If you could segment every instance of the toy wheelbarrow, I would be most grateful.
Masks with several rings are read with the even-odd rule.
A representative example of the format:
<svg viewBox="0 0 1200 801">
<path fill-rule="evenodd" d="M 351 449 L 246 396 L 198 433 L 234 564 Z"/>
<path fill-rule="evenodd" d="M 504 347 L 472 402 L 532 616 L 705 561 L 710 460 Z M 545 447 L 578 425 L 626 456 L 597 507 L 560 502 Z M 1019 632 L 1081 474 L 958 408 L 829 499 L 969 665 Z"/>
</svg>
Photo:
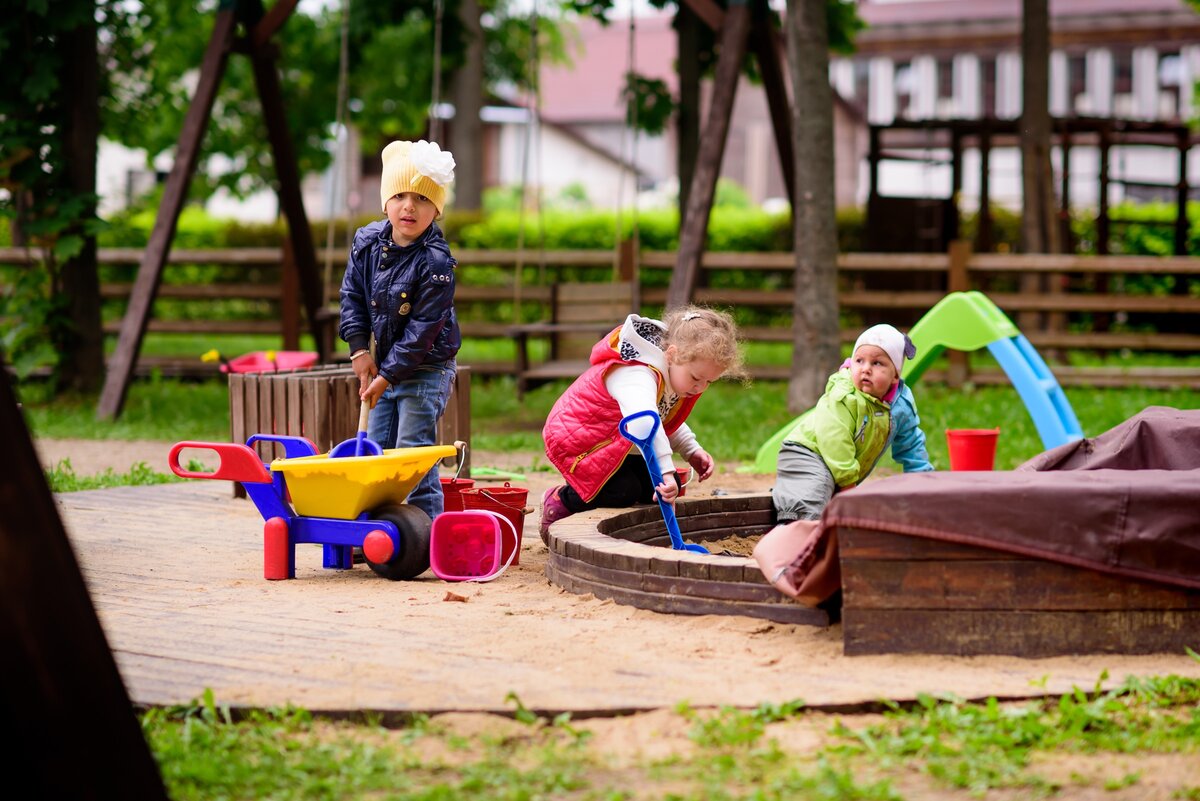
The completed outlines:
<svg viewBox="0 0 1200 801">
<path fill-rule="evenodd" d="M 333 569 L 352 569 L 354 547 L 360 547 L 372 571 L 394 581 L 414 578 L 429 568 L 430 518 L 421 510 L 404 502 L 410 491 L 439 460 L 458 454 L 455 446 L 432 446 L 384 450 L 381 455 L 334 458 L 322 453 L 307 438 L 258 434 L 250 437 L 245 444 L 186 441 L 175 444 L 169 454 L 169 466 L 176 475 L 189 478 L 239 481 L 264 519 L 264 577 L 271 580 L 295 578 L 295 544 L 316 542 L 324 546 L 323 567 Z M 179 465 L 179 453 L 188 448 L 212 450 L 220 457 L 220 465 L 212 472 L 191 471 Z M 277 442 L 283 446 L 286 457 L 264 464 L 252 448 L 257 442 Z"/>
</svg>

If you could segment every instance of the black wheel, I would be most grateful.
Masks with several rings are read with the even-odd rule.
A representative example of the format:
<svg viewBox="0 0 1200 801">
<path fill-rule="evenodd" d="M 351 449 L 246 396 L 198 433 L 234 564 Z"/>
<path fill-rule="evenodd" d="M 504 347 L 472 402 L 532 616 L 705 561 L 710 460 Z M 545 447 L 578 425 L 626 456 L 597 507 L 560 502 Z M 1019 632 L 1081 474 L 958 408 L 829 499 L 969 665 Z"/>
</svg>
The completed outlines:
<svg viewBox="0 0 1200 801">
<path fill-rule="evenodd" d="M 418 576 L 430 567 L 430 542 L 431 520 L 420 508 L 406 504 L 379 507 L 371 513 L 370 518 L 390 522 L 396 526 L 399 533 L 400 549 L 387 562 L 379 563 L 366 559 L 368 565 L 376 573 L 390 580 L 408 580 Z"/>
</svg>

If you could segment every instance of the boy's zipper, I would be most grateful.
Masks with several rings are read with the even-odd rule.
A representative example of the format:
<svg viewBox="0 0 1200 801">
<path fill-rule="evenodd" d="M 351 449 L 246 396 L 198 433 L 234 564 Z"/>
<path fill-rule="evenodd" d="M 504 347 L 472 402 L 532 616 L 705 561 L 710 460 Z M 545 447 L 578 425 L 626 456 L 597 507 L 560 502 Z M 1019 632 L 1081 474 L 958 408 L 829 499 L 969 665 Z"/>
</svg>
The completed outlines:
<svg viewBox="0 0 1200 801">
<path fill-rule="evenodd" d="M 615 438 L 611 437 L 593 446 L 585 452 L 575 457 L 571 466 L 569 473 L 573 474 L 582 460 L 598 450 L 602 449 L 614 441 Z"/>
<path fill-rule="evenodd" d="M 854 441 L 859 442 L 863 442 L 865 439 L 865 432 L 870 420 L 870 416 L 869 414 L 864 417 L 859 429 L 854 437 Z"/>
</svg>

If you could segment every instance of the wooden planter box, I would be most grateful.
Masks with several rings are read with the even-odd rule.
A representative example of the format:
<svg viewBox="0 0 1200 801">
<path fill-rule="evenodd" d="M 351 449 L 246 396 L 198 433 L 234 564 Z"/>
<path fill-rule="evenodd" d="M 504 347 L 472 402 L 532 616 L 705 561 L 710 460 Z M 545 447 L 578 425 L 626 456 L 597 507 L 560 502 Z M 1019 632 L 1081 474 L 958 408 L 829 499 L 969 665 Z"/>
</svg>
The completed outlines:
<svg viewBox="0 0 1200 801">
<path fill-rule="evenodd" d="M 838 531 L 843 587 L 843 633 L 845 654 L 926 653 L 963 655 L 1004 654 L 1032 657 L 1096 653 L 1132 654 L 1181 653 L 1200 644 L 1200 591 L 1130 579 L 1049 561 L 1025 558 L 998 551 L 909 536 L 840 526 Z"/>
<path fill-rule="evenodd" d="M 358 381 L 350 367 L 332 365 L 288 372 L 229 374 L 231 441 L 244 443 L 249 436 L 257 433 L 308 437 L 323 454 L 342 441 L 356 436 L 359 414 Z M 460 365 L 445 414 L 439 422 L 439 444 L 451 444 L 459 440 L 470 444 L 470 367 Z M 259 456 L 267 461 L 284 456 L 282 448 L 272 443 L 258 443 Z M 462 475 L 470 476 L 470 454 L 467 450 Z M 454 459 L 442 462 L 448 467 L 454 467 Z M 243 494 L 238 483 L 237 495 Z"/>
</svg>

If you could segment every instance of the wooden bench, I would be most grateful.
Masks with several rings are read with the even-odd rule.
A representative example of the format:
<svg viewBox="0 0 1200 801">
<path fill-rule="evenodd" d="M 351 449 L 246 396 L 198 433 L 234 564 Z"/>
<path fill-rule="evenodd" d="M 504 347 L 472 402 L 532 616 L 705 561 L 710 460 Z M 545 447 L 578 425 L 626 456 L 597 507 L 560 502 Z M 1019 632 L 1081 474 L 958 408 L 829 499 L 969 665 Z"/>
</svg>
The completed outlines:
<svg viewBox="0 0 1200 801">
<path fill-rule="evenodd" d="M 550 297 L 551 320 L 514 326 L 509 330 L 516 346 L 516 366 L 517 392 L 520 397 L 530 388 L 556 379 L 575 378 L 587 368 L 591 349 L 599 339 L 621 323 L 628 314 L 639 309 L 639 288 L 632 281 L 607 283 L 560 283 L 552 286 Z M 547 361 L 531 364 L 528 349 L 529 338 L 536 337 L 549 337 L 549 354 Z"/>
<path fill-rule="evenodd" d="M 231 441 L 243 444 L 249 436 L 257 433 L 308 437 L 323 454 L 340 442 L 356 436 L 359 413 L 358 380 L 349 366 L 328 365 L 306 370 L 259 373 L 229 373 Z M 459 365 L 445 413 L 438 424 L 438 442 L 445 445 L 460 441 L 470 444 L 470 397 L 471 367 Z M 282 449 L 276 443 L 258 443 L 259 456 L 266 461 L 285 456 Z M 463 476 L 470 476 L 470 447 L 464 456 Z M 443 460 L 446 467 L 453 467 L 455 459 Z M 241 484 L 235 484 L 237 496 L 242 496 Z"/>
</svg>

